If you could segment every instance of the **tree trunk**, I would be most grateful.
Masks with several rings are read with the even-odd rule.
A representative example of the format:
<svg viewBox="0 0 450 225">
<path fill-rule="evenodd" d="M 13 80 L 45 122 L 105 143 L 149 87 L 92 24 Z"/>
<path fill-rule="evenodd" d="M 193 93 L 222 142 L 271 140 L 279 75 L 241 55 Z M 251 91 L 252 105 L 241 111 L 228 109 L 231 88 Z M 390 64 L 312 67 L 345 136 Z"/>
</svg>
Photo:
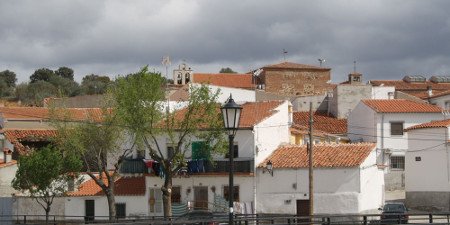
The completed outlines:
<svg viewBox="0 0 450 225">
<path fill-rule="evenodd" d="M 49 205 L 46 209 L 45 207 L 45 217 L 46 215 L 45 219 L 46 223 L 44 224 L 48 224 L 49 218 L 50 207 Z"/>
<path fill-rule="evenodd" d="M 164 185 L 161 189 L 163 194 L 163 204 L 164 216 L 167 217 L 171 217 L 172 215 L 172 206 L 171 202 L 172 186 L 172 178 L 171 169 L 170 167 L 166 170 L 168 171 L 165 175 L 165 180 Z"/>
<path fill-rule="evenodd" d="M 106 191 L 105 189 L 105 193 L 107 198 L 109 210 L 109 221 L 115 221 L 116 217 L 115 197 L 113 193 L 113 186 L 110 185 Z"/>
</svg>

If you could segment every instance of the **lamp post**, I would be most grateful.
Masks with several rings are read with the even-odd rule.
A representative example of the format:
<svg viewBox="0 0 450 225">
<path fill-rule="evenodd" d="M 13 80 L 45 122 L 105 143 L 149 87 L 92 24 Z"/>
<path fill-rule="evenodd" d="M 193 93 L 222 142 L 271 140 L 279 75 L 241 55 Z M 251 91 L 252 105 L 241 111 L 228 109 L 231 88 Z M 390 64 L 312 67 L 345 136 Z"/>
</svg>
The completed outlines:
<svg viewBox="0 0 450 225">
<path fill-rule="evenodd" d="M 228 193 L 229 209 L 229 225 L 233 224 L 233 208 L 234 182 L 233 178 L 234 168 L 234 145 L 233 143 L 234 137 L 239 126 L 239 123 L 242 107 L 234 102 L 234 101 L 230 93 L 230 96 L 226 103 L 221 108 L 222 114 L 223 116 L 224 126 L 227 131 L 229 139 L 229 162 L 230 166 L 229 171 L 229 189 Z"/>
</svg>

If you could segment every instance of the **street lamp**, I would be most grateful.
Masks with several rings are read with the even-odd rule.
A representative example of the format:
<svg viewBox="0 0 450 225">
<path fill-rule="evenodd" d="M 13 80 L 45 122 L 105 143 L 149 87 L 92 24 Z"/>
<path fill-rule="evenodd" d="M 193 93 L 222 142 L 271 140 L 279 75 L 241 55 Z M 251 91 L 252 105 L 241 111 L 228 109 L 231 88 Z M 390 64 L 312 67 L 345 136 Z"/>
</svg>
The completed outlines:
<svg viewBox="0 0 450 225">
<path fill-rule="evenodd" d="M 229 162 L 230 166 L 229 171 L 229 189 L 228 194 L 229 194 L 228 198 L 229 204 L 229 224 L 232 225 L 233 223 L 233 199 L 234 183 L 233 179 L 234 165 L 234 145 L 233 143 L 234 137 L 239 126 L 239 123 L 242 107 L 234 102 L 234 101 L 230 93 L 230 96 L 226 103 L 221 108 L 224 124 L 224 128 L 227 130 L 229 139 Z"/>
</svg>

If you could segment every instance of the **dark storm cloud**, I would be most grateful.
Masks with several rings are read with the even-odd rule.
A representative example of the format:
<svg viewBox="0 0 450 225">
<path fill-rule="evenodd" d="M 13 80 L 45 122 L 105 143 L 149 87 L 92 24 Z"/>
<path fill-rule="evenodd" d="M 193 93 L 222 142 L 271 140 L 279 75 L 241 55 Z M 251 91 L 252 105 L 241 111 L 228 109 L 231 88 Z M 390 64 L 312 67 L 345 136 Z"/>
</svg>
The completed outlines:
<svg viewBox="0 0 450 225">
<path fill-rule="evenodd" d="M 197 71 L 216 72 L 222 67 L 230 67 L 242 72 L 268 64 L 277 63 L 283 60 L 283 48 L 288 51 L 286 60 L 301 63 L 318 65 L 317 58 L 326 58 L 325 66 L 332 67 L 333 81 L 341 81 L 353 68 L 353 61 L 357 59 L 357 70 L 363 73 L 366 79 L 398 79 L 407 74 L 449 74 L 450 26 L 450 1 L 352 1 L 346 0 L 334 1 L 178 1 L 48 1 L 0 1 L 0 70 L 12 68 L 23 82 L 36 68 L 45 67 L 55 69 L 60 66 L 68 66 L 75 69 L 77 80 L 89 73 L 116 75 L 132 72 L 147 64 L 158 70 L 164 71 L 160 63 L 162 55 L 170 55 L 173 61 L 172 69 L 184 59 Z"/>
</svg>

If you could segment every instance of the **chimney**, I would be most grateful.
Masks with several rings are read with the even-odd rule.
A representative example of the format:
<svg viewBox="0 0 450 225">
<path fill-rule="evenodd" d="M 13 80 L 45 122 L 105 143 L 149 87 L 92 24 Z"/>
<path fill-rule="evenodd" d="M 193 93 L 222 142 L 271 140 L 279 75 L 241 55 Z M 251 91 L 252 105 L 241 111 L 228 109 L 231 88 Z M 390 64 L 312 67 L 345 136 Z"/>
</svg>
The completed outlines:
<svg viewBox="0 0 450 225">
<path fill-rule="evenodd" d="M 427 87 L 428 97 L 431 97 L 433 95 L 432 86 L 429 86 Z"/>
<path fill-rule="evenodd" d="M 12 161 L 12 151 L 10 149 L 6 148 L 4 148 L 3 153 L 3 161 L 4 163 L 8 163 Z"/>
<path fill-rule="evenodd" d="M 351 84 L 362 84 L 362 75 L 361 73 L 353 72 L 348 75 L 348 82 Z"/>
</svg>

